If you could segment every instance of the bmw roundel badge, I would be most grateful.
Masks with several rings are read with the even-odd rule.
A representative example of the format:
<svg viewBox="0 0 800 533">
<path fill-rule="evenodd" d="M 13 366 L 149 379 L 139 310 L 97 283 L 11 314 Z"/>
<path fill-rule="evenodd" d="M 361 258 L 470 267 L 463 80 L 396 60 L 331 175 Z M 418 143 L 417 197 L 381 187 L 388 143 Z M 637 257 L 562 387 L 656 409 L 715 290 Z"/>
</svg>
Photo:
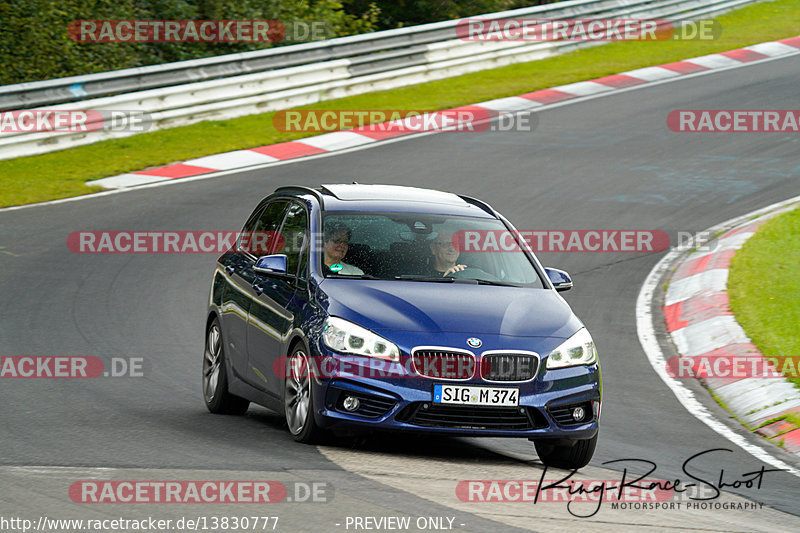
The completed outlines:
<svg viewBox="0 0 800 533">
<path fill-rule="evenodd" d="M 475 337 L 470 337 L 472 338 L 467 339 L 467 343 L 470 347 L 474 348 L 478 348 L 482 346 L 482 342 L 480 339 Z"/>
</svg>

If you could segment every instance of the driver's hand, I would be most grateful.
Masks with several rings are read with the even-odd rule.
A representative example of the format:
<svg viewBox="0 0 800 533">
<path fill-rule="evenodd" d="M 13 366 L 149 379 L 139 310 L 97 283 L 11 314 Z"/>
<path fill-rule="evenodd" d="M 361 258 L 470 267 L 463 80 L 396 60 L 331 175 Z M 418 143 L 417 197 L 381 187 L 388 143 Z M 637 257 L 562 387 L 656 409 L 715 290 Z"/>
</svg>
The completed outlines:
<svg viewBox="0 0 800 533">
<path fill-rule="evenodd" d="M 461 271 L 467 268 L 467 266 L 462 264 L 458 264 L 448 269 L 442 274 L 444 276 L 442 277 L 447 276 L 459 271 Z"/>
</svg>

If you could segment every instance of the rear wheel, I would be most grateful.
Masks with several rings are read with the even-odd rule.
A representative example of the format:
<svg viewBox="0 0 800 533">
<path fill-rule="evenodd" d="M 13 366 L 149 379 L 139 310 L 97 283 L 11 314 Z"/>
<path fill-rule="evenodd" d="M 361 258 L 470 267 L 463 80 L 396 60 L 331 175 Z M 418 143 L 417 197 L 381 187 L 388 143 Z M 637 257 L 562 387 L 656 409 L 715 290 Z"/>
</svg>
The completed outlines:
<svg viewBox="0 0 800 533">
<path fill-rule="evenodd" d="M 287 361 L 287 368 L 284 386 L 284 410 L 288 428 L 295 441 L 306 443 L 310 443 L 322 441 L 326 433 L 316 424 L 313 413 L 314 407 L 312 389 L 313 378 L 311 378 L 308 357 L 303 346 L 298 344 L 293 350 Z"/>
<path fill-rule="evenodd" d="M 540 459 L 546 466 L 551 467 L 572 470 L 584 467 L 590 462 L 595 450 L 598 438 L 598 434 L 591 438 L 569 442 L 550 440 L 540 440 L 534 441 L 535 447 Z"/>
<path fill-rule="evenodd" d="M 203 394 L 206 405 L 210 412 L 217 414 L 231 414 L 240 415 L 246 412 L 249 405 L 249 401 L 228 392 L 228 382 L 222 337 L 219 322 L 215 317 L 207 331 L 203 363 Z"/>
</svg>

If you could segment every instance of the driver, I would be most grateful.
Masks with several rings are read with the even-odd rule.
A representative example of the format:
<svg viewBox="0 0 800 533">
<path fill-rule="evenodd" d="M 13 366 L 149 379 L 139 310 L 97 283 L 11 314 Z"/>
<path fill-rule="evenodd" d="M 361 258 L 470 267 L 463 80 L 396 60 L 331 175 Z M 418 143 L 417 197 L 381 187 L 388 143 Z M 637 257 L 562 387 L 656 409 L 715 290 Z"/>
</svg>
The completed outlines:
<svg viewBox="0 0 800 533">
<path fill-rule="evenodd" d="M 359 268 L 341 261 L 348 252 L 351 234 L 351 230 L 344 224 L 337 222 L 332 222 L 325 225 L 324 236 L 324 249 L 323 268 L 325 274 L 354 275 L 364 275 L 364 272 Z"/>
<path fill-rule="evenodd" d="M 440 231 L 437 236 L 430 244 L 430 248 L 432 255 L 427 267 L 428 271 L 427 274 L 433 277 L 450 275 L 468 268 L 467 265 L 457 263 L 460 253 L 453 245 L 453 238 L 454 232 L 450 231 Z"/>
</svg>

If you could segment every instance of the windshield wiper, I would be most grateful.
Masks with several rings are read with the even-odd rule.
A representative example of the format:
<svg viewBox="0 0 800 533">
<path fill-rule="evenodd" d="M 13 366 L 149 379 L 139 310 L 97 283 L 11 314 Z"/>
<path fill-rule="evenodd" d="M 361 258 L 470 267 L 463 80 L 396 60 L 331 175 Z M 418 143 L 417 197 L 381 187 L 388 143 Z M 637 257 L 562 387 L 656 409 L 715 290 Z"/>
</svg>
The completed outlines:
<svg viewBox="0 0 800 533">
<path fill-rule="evenodd" d="M 356 275 L 329 274 L 326 274 L 325 278 L 348 279 L 376 280 L 383 279 L 377 277 L 366 274 Z"/>
<path fill-rule="evenodd" d="M 504 282 L 473 278 L 439 277 L 408 275 L 395 276 L 395 280 L 418 281 L 445 282 L 455 283 L 476 284 L 497 286 L 518 287 L 521 285 Z"/>
<path fill-rule="evenodd" d="M 478 284 L 487 285 L 499 286 L 514 287 L 520 287 L 520 285 L 516 284 L 498 281 L 487 280 L 481 279 L 476 279 Z"/>
<path fill-rule="evenodd" d="M 412 275 L 401 275 L 393 277 L 395 280 L 414 281 L 446 282 L 451 283 L 456 281 L 456 278 L 448 277 L 422 276 Z"/>
</svg>

